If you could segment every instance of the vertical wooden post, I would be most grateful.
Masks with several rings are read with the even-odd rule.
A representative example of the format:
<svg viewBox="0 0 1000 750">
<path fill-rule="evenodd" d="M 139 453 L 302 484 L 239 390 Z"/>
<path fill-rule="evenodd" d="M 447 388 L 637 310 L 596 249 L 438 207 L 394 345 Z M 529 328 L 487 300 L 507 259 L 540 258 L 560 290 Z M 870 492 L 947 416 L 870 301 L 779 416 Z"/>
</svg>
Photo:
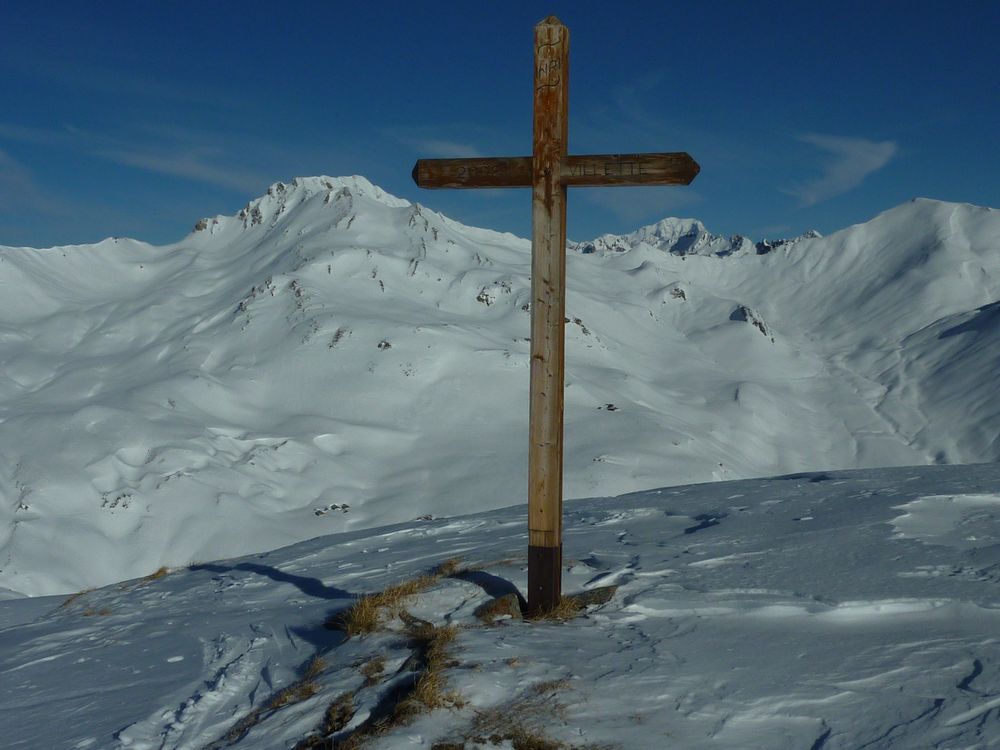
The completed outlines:
<svg viewBox="0 0 1000 750">
<path fill-rule="evenodd" d="M 535 26 L 535 46 L 533 156 L 531 318 L 531 345 L 528 488 L 529 508 L 528 607 L 536 615 L 554 607 L 561 599 L 563 436 L 564 387 L 566 188 L 561 181 L 562 166 L 567 153 L 569 36 L 567 28 L 556 18 L 550 16 Z"/>
<path fill-rule="evenodd" d="M 531 349 L 528 490 L 529 507 L 528 606 L 530 614 L 543 614 L 561 601 L 563 441 L 566 239 L 566 186 L 635 185 L 689 185 L 701 168 L 686 152 L 567 156 L 569 32 L 553 15 L 535 25 L 533 157 L 503 157 L 417 160 L 412 172 L 415 183 L 426 188 L 532 187 Z"/>
</svg>

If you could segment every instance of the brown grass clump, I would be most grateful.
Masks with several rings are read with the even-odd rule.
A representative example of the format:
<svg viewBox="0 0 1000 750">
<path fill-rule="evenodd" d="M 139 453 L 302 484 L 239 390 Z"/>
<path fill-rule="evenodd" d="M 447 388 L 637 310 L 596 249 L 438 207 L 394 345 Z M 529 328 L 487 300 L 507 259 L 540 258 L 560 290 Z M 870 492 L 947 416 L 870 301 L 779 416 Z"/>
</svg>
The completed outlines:
<svg viewBox="0 0 1000 750">
<path fill-rule="evenodd" d="M 433 570 L 433 575 L 440 577 L 448 577 L 464 570 L 461 557 L 453 557 L 445 560 L 437 565 Z"/>
<path fill-rule="evenodd" d="M 300 679 L 284 688 L 277 693 L 262 707 L 261 712 L 266 712 L 306 700 L 316 694 L 320 689 L 315 679 L 326 669 L 327 663 L 320 657 L 314 656 L 307 665 Z"/>
<path fill-rule="evenodd" d="M 380 655 L 371 659 L 360 666 L 358 671 L 365 677 L 364 687 L 370 687 L 377 684 L 384 672 L 385 666 L 385 657 Z"/>
<path fill-rule="evenodd" d="M 514 620 L 522 619 L 521 605 L 517 596 L 512 593 L 488 601 L 476 608 L 473 615 L 487 625 L 493 625 L 498 619 L 507 618 Z"/>
<path fill-rule="evenodd" d="M 392 712 L 377 719 L 371 717 L 350 732 L 334 741 L 331 736 L 344 729 L 355 713 L 353 694 L 347 693 L 341 695 L 328 707 L 324 721 L 317 731 L 295 746 L 295 750 L 310 750 L 333 747 L 339 750 L 356 750 L 393 729 L 405 725 L 416 715 L 442 707 L 460 708 L 466 703 L 457 692 L 447 692 L 443 671 L 456 663 L 452 660 L 450 648 L 459 631 L 455 625 L 436 627 L 401 610 L 399 615 L 404 624 L 420 670 L 409 693 L 396 704 Z M 358 666 L 360 673 L 366 677 L 366 688 L 376 684 L 385 667 L 385 657 L 378 656 Z"/>
<path fill-rule="evenodd" d="M 570 682 L 567 677 L 539 682 L 531 686 L 531 692 L 536 695 L 543 696 L 547 694 L 551 694 L 570 687 Z"/>
<path fill-rule="evenodd" d="M 287 686 L 271 697 L 261 708 L 261 713 L 272 711 L 282 707 L 303 701 L 315 695 L 320 689 L 315 679 L 326 669 L 326 661 L 316 655 L 307 665 L 301 678 L 295 682 Z"/>
<path fill-rule="evenodd" d="M 466 739 L 479 745 L 501 746 L 508 742 L 516 750 L 571 750 L 571 746 L 546 736 L 540 730 L 519 724 L 512 720 L 506 719 L 497 720 L 500 726 L 494 727 L 490 732 L 486 726 L 495 718 L 491 715 L 476 720 L 480 731 L 487 729 L 488 734 L 474 734 Z M 464 743 L 457 747 L 465 748 Z"/>
<path fill-rule="evenodd" d="M 306 666 L 301 677 L 297 680 L 274 694 L 260 706 L 254 709 L 232 726 L 221 739 L 206 746 L 206 750 L 214 750 L 234 744 L 240 740 L 254 727 L 272 713 L 286 706 L 301 702 L 317 694 L 320 688 L 316 680 L 328 665 L 320 656 L 314 656 Z"/>
<path fill-rule="evenodd" d="M 321 674 L 327 668 L 327 663 L 322 657 L 314 656 L 307 665 L 302 679 L 307 680 L 313 680 Z"/>
<path fill-rule="evenodd" d="M 427 589 L 437 581 L 438 576 L 430 575 L 422 575 L 389 587 L 383 591 L 381 595 L 386 601 L 387 605 L 395 605 L 400 603 L 403 598 L 419 593 Z"/>
<path fill-rule="evenodd" d="M 70 595 L 61 603 L 60 608 L 68 608 L 83 596 L 93 591 L 93 588 L 87 588 Z"/>
<path fill-rule="evenodd" d="M 171 571 L 167 566 L 162 566 L 152 573 L 142 578 L 142 582 L 148 582 L 156 580 L 166 576 Z"/>
<path fill-rule="evenodd" d="M 348 724 L 355 714 L 354 696 L 353 692 L 346 692 L 337 696 L 331 703 L 325 711 L 323 721 L 319 729 L 295 745 L 294 750 L 312 750 L 333 747 L 328 736 L 340 731 Z M 350 750 L 359 746 L 360 738 L 347 737 L 344 741 L 337 744 L 338 750 Z"/>
<path fill-rule="evenodd" d="M 378 593 L 362 595 L 355 600 L 354 604 L 328 621 L 327 626 L 345 632 L 348 636 L 368 634 L 378 629 L 383 616 L 395 616 L 401 612 L 406 598 L 422 592 L 435 583 L 439 577 L 435 575 L 423 575 L 389 587 Z"/>
<path fill-rule="evenodd" d="M 380 617 L 380 607 L 378 595 L 363 595 L 355 600 L 354 604 L 336 615 L 328 624 L 336 629 L 342 630 L 348 636 L 360 635 L 373 632 L 378 628 Z"/>
<path fill-rule="evenodd" d="M 449 648 L 457 636 L 458 629 L 456 625 L 451 624 L 432 628 L 432 632 L 428 635 L 425 654 L 426 661 L 429 669 L 436 669 L 445 666 L 450 655 Z"/>
<path fill-rule="evenodd" d="M 418 576 L 389 587 L 378 593 L 361 595 L 353 604 L 327 621 L 326 627 L 343 631 L 349 636 L 369 634 L 380 627 L 383 616 L 392 617 L 397 616 L 402 610 L 406 598 L 423 592 L 440 579 L 453 575 L 462 570 L 461 558 L 455 557 L 445 560 L 436 566 L 430 574 Z"/>
<path fill-rule="evenodd" d="M 324 715 L 324 721 L 323 732 L 327 735 L 332 734 L 341 730 L 348 724 L 353 717 L 356 711 L 354 704 L 354 694 L 351 692 L 346 692 L 339 695 L 328 707 Z"/>
<path fill-rule="evenodd" d="M 98 610 L 92 608 L 88 608 L 82 611 L 81 615 L 85 617 L 102 616 L 108 616 L 112 614 L 112 611 L 108 608 L 105 607 Z"/>
<path fill-rule="evenodd" d="M 282 707 L 303 701 L 315 695 L 319 690 L 319 686 L 313 681 L 300 680 L 284 688 L 274 695 L 265 705 L 262 712 L 272 711 Z"/>
<path fill-rule="evenodd" d="M 562 596 L 559 603 L 554 607 L 540 613 L 529 614 L 526 619 L 533 620 L 547 620 L 564 621 L 572 619 L 578 615 L 588 606 L 605 604 L 612 598 L 618 586 L 604 586 L 591 589 L 573 594 Z"/>
<path fill-rule="evenodd" d="M 544 733 L 543 726 L 551 725 L 553 717 L 565 721 L 565 706 L 556 699 L 556 693 L 571 687 L 568 678 L 560 678 L 536 683 L 517 699 L 503 706 L 477 711 L 469 732 L 462 737 L 463 744 L 457 746 L 464 748 L 466 742 L 482 746 L 502 746 L 508 744 L 516 750 L 610 750 L 609 748 L 592 745 L 576 745 L 551 738 Z"/>
<path fill-rule="evenodd" d="M 450 648 L 458 633 L 458 626 L 450 625 L 437 627 L 414 619 L 417 624 L 410 627 L 410 634 L 423 656 L 424 670 L 417 679 L 412 692 L 397 705 L 395 714 L 398 719 L 405 719 L 418 713 L 445 707 L 461 708 L 466 702 L 456 691 L 446 691 L 446 682 L 443 675 L 444 670 L 453 664 Z"/>
<path fill-rule="evenodd" d="M 532 621 L 545 620 L 566 621 L 574 618 L 585 608 L 576 598 L 569 596 L 562 596 L 559 602 L 552 608 L 541 612 L 529 613 L 525 618 Z"/>
</svg>

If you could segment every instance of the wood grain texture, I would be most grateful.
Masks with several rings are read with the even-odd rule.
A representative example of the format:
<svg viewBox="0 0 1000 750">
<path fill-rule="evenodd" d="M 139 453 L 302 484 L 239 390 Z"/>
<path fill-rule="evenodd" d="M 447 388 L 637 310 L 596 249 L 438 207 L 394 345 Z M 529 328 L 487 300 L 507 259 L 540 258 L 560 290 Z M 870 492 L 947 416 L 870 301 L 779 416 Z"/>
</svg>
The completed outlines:
<svg viewBox="0 0 1000 750">
<path fill-rule="evenodd" d="M 529 536 L 549 542 L 544 549 L 559 550 L 562 520 L 565 300 L 566 189 L 561 180 L 562 165 L 566 157 L 568 112 L 568 69 L 569 35 L 565 26 L 552 17 L 535 26 L 535 69 L 532 192 L 531 359 L 530 376 L 528 495 Z M 554 607 L 561 595 L 561 570 L 537 569 L 538 565 L 558 565 L 558 554 L 529 556 L 529 579 L 548 582 L 529 589 L 529 609 L 540 611 Z M 533 559 L 537 570 L 530 570 Z"/>
<path fill-rule="evenodd" d="M 432 189 L 447 188 L 477 188 L 532 187 L 532 157 L 488 157 L 484 158 L 424 159 L 416 161 L 412 174 L 414 181 L 419 187 Z"/>
<path fill-rule="evenodd" d="M 700 171 L 700 166 L 685 152 L 670 153 L 651 153 L 568 156 L 563 162 L 561 178 L 564 185 L 572 187 L 621 185 L 689 185 Z"/>
<path fill-rule="evenodd" d="M 661 153 L 569 155 L 562 161 L 559 172 L 561 184 L 568 187 L 666 185 L 689 185 L 700 171 L 700 166 L 686 152 Z M 414 181 L 421 188 L 495 188 L 532 187 L 532 157 L 495 157 L 417 160 L 412 173 Z"/>
</svg>

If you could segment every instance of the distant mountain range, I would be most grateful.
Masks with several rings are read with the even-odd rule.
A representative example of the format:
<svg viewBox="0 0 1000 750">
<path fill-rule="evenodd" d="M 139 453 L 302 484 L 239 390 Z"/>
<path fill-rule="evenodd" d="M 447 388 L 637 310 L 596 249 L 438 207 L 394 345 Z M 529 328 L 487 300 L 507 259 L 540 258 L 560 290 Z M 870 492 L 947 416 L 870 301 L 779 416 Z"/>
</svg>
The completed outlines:
<svg viewBox="0 0 1000 750">
<path fill-rule="evenodd" d="M 65 592 L 149 573 L 159 567 L 258 551 L 327 533 L 433 516 L 462 514 L 524 502 L 526 479 L 530 243 L 511 235 L 465 226 L 426 208 L 391 196 L 361 177 L 313 177 L 276 184 L 236 215 L 202 219 L 182 241 L 161 247 L 126 239 L 46 249 L 0 248 L 0 587 L 26 594 Z M 567 268 L 566 497 L 610 495 L 661 486 L 827 469 L 996 461 L 1000 456 L 1000 403 L 995 397 L 1000 346 L 1000 211 L 919 199 L 834 234 L 765 242 L 715 236 L 693 219 L 667 219 L 633 233 L 571 244 Z"/>
</svg>

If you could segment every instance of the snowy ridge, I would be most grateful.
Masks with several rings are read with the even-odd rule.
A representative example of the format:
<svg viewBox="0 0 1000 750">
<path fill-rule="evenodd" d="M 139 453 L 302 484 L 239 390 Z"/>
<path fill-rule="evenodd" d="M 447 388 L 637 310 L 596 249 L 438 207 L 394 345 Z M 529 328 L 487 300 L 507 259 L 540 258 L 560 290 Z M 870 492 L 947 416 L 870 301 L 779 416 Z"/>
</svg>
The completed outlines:
<svg viewBox="0 0 1000 750">
<path fill-rule="evenodd" d="M 589 242 L 568 243 L 571 250 L 585 254 L 595 253 L 624 252 L 637 249 L 643 246 L 675 255 L 698 255 L 722 257 L 754 253 L 762 255 L 780 247 L 787 247 L 803 240 L 820 238 L 820 234 L 813 230 L 792 239 L 762 240 L 755 243 L 748 238 L 740 235 L 726 237 L 710 233 L 701 221 L 693 219 L 668 218 L 625 235 L 603 235 Z"/>
<path fill-rule="evenodd" d="M 323 534 L 507 506 L 524 500 L 530 243 L 510 235 L 464 226 L 424 207 L 392 197 L 361 177 L 315 177 L 277 184 L 235 216 L 206 219 L 184 240 L 161 248 L 126 239 L 43 250 L 0 248 L 0 420 L 0 587 L 29 595 L 73 591 L 200 560 L 250 553 Z M 998 460 L 1000 416 L 991 394 L 1000 336 L 992 322 L 1000 295 L 1000 214 L 990 209 L 921 199 L 825 238 L 806 237 L 760 252 L 754 243 L 712 237 L 698 221 L 669 219 L 622 238 L 600 238 L 602 252 L 571 252 L 568 261 L 566 492 L 568 497 L 606 496 L 658 486 L 824 469 Z"/>
</svg>

